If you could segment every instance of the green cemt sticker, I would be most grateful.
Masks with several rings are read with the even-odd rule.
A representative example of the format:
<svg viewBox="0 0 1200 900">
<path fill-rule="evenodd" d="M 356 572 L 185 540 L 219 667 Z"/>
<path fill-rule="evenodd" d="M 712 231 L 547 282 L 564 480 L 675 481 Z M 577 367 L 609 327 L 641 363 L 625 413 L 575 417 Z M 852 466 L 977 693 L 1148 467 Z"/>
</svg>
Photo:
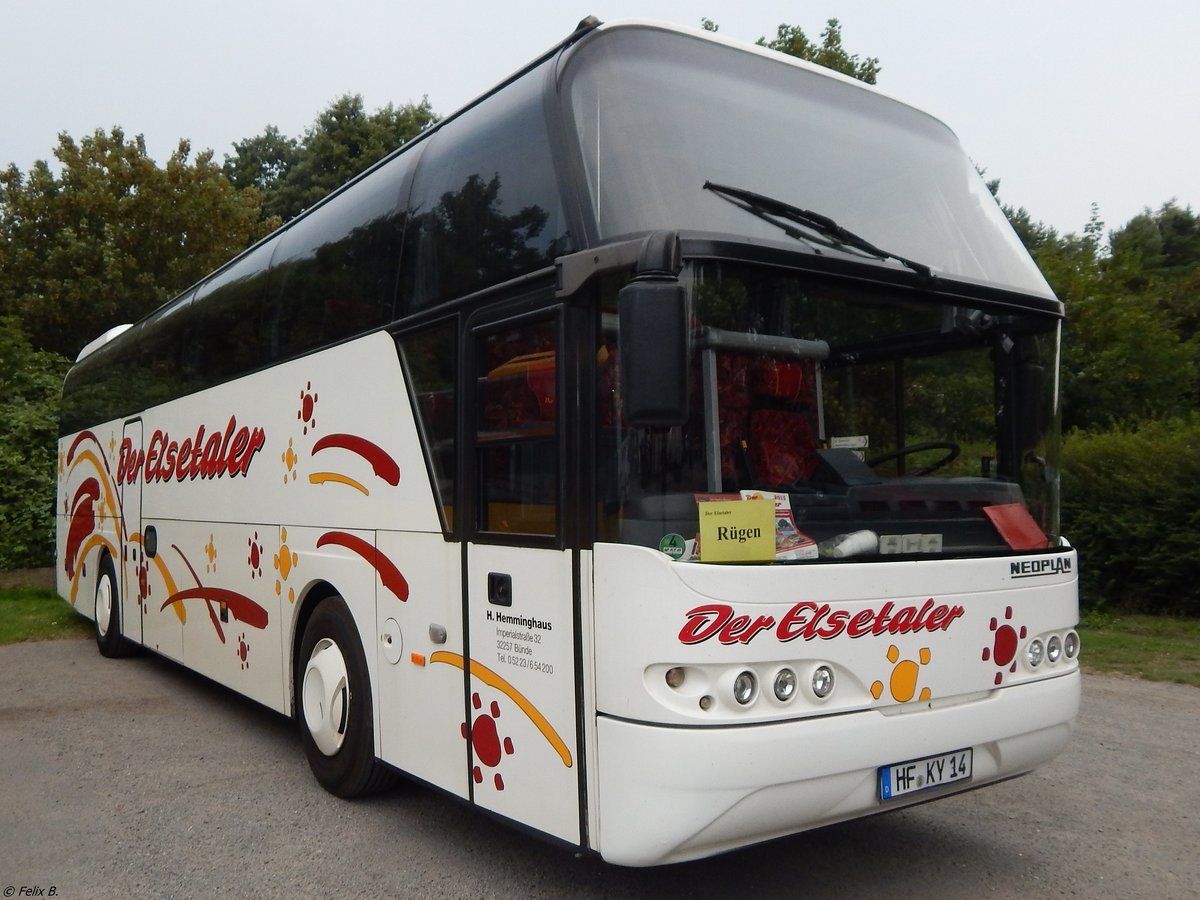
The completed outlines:
<svg viewBox="0 0 1200 900">
<path fill-rule="evenodd" d="M 659 546 L 659 550 L 674 560 L 682 559 L 686 549 L 686 542 L 682 535 L 675 533 L 667 533 L 660 541 Z"/>
</svg>

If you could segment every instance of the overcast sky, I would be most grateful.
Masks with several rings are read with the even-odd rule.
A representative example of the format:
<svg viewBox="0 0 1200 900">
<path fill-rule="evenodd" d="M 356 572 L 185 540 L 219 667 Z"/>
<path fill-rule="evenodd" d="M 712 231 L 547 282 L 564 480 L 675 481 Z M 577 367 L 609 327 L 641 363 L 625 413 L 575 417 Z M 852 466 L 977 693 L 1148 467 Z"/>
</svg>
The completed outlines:
<svg viewBox="0 0 1200 900">
<path fill-rule="evenodd" d="M 1200 51 L 1200 4 L 1181 0 L 916 0 L 905 4 L 888 0 L 701 0 L 580 0 L 578 5 L 530 0 L 488 3 L 459 0 L 211 0 L 188 4 L 153 0 L 1 0 L 0 80 L 4 96 L 0 127 L 0 167 L 12 162 L 25 172 L 35 159 L 50 159 L 60 130 L 77 137 L 119 124 L 128 135 L 144 134 L 150 155 L 162 164 L 182 137 L 224 159 L 235 141 L 258 134 L 270 123 L 297 137 L 333 99 L 347 93 L 363 94 L 368 110 L 428 98 L 436 112 L 448 114 L 553 45 L 588 13 L 607 21 L 634 16 L 696 27 L 703 16 L 716 20 L 723 35 L 751 42 L 785 22 L 801 26 L 815 40 L 829 17 L 840 18 L 847 50 L 882 61 L 879 88 L 942 119 L 956 132 L 975 163 L 1002 180 L 1001 199 L 1064 232 L 1080 232 L 1094 204 L 1110 230 L 1171 199 L 1200 210 Z"/>
</svg>

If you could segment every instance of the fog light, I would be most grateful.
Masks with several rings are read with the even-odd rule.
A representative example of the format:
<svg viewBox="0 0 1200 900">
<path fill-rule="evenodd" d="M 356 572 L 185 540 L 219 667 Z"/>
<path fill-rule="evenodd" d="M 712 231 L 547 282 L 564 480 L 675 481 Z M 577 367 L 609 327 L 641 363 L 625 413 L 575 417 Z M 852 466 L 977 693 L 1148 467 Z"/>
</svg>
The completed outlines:
<svg viewBox="0 0 1200 900">
<path fill-rule="evenodd" d="M 774 680 L 773 690 L 777 699 L 784 702 L 791 700 L 795 693 L 797 684 L 797 680 L 795 672 L 788 668 L 784 668 L 777 673 Z"/>
<path fill-rule="evenodd" d="M 1039 639 L 1034 639 L 1028 646 L 1026 652 L 1026 662 L 1031 668 L 1035 668 L 1040 665 L 1043 660 L 1045 653 L 1043 642 Z"/>
<path fill-rule="evenodd" d="M 666 671 L 665 678 L 666 684 L 671 688 L 676 689 L 682 686 L 684 679 L 684 669 L 681 667 L 672 667 Z"/>
<path fill-rule="evenodd" d="M 1069 631 L 1065 637 L 1064 642 L 1064 653 L 1068 659 L 1075 659 L 1078 655 L 1080 647 L 1080 638 L 1076 631 Z"/>
<path fill-rule="evenodd" d="M 1056 634 L 1048 639 L 1046 647 L 1046 652 L 1047 660 L 1051 663 L 1057 663 L 1061 657 L 1063 649 L 1061 639 Z"/>
<path fill-rule="evenodd" d="M 834 685 L 834 675 L 833 671 L 829 666 L 821 665 L 814 672 L 812 678 L 812 689 L 815 696 L 819 699 L 824 699 L 832 692 Z"/>
<path fill-rule="evenodd" d="M 710 695 L 704 695 L 699 700 L 699 705 L 702 710 L 707 711 L 712 707 L 714 700 Z"/>
<path fill-rule="evenodd" d="M 757 686 L 756 679 L 753 672 L 747 670 L 740 673 L 736 678 L 734 682 L 733 689 L 734 698 L 739 705 L 748 705 L 754 698 Z"/>
</svg>

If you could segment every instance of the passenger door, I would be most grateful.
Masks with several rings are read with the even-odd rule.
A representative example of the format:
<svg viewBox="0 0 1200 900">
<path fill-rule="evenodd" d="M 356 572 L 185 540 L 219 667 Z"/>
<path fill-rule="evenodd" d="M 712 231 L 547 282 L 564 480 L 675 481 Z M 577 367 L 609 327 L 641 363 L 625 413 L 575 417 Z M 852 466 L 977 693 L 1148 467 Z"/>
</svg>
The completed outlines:
<svg viewBox="0 0 1200 900">
<path fill-rule="evenodd" d="M 144 472 L 139 472 L 135 483 L 124 479 L 122 486 L 122 506 L 127 536 L 124 544 L 122 607 L 127 636 L 137 636 L 145 646 L 175 661 L 183 662 L 183 626 L 187 613 L 182 601 L 163 605 L 176 588 L 171 575 L 168 541 L 159 547 L 157 530 L 152 515 L 148 523 L 142 519 L 142 496 L 144 488 Z M 143 424 L 141 419 L 126 423 L 124 437 L 137 456 L 140 469 L 146 461 L 142 456 Z M 135 622 L 136 631 L 129 631 L 129 625 Z"/>
<path fill-rule="evenodd" d="M 473 318 L 467 331 L 467 448 L 463 479 L 468 519 L 462 523 L 466 542 L 463 573 L 468 635 L 465 734 L 469 736 L 469 778 L 475 804 L 572 843 L 580 843 L 580 765 L 577 731 L 575 560 L 562 537 L 566 494 L 564 412 L 559 401 L 566 380 L 561 360 L 563 318 L 561 308 L 523 314 Z"/>
<path fill-rule="evenodd" d="M 142 419 L 133 419 L 124 424 L 121 452 L 126 464 L 118 467 L 120 482 L 119 488 L 122 519 L 118 545 L 122 548 L 122 559 L 118 561 L 120 592 L 120 617 L 122 634 L 131 640 L 141 643 L 143 631 L 143 610 L 147 580 L 140 575 L 146 563 L 142 531 L 141 508 L 143 480 L 140 470 L 143 427 Z"/>
</svg>

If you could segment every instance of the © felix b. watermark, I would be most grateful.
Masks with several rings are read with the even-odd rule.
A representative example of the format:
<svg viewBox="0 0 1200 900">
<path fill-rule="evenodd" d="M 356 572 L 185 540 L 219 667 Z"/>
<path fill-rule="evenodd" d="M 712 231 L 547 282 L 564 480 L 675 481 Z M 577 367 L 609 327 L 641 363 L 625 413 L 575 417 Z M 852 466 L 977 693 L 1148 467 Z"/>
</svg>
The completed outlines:
<svg viewBox="0 0 1200 900">
<path fill-rule="evenodd" d="M 34 885 L 9 885 L 4 888 L 3 893 L 3 898 L 26 897 L 53 897 L 58 896 L 58 890 L 57 886 L 51 885 L 46 886 Z"/>
</svg>

